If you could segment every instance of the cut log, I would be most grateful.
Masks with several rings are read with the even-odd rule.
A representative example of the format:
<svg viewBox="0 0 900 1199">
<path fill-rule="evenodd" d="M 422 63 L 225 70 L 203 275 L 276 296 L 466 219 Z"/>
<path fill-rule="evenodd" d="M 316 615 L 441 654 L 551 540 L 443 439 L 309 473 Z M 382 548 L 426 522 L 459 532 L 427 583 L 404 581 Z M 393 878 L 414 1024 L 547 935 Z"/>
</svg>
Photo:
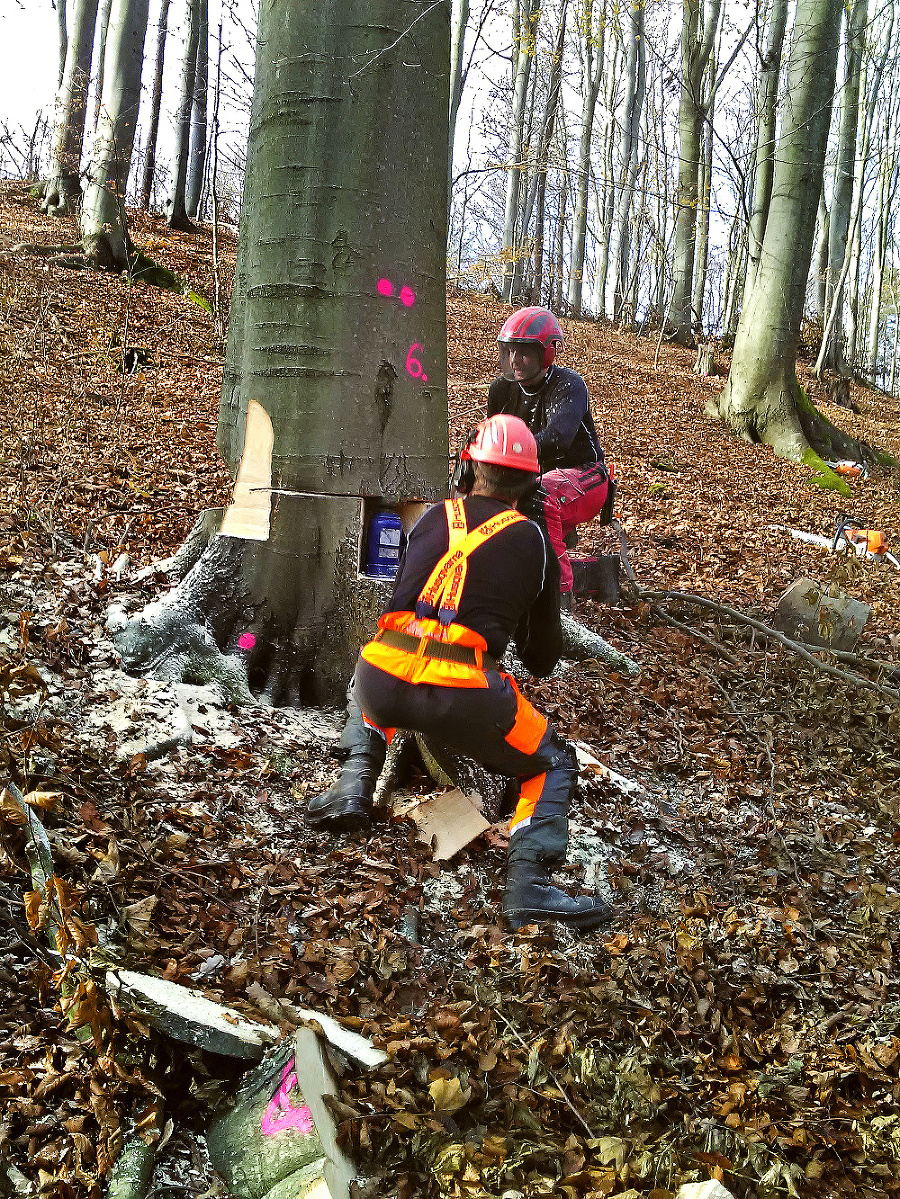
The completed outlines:
<svg viewBox="0 0 900 1199">
<path fill-rule="evenodd" d="M 231 1110 L 213 1122 L 206 1137 L 210 1158 L 234 1199 L 288 1199 L 292 1196 L 307 1195 L 323 1199 L 348 1199 L 355 1168 L 337 1144 L 335 1124 L 326 1104 L 326 1097 L 339 1097 L 317 1035 L 309 1029 L 300 1029 L 290 1041 L 282 1043 L 243 1079 Z"/>
<path fill-rule="evenodd" d="M 121 1006 L 131 1008 L 149 1020 L 152 1026 L 175 1039 L 210 1051 L 251 1061 L 259 1061 L 268 1047 L 281 1035 L 275 1026 L 247 1020 L 233 1009 L 210 1000 L 194 989 L 161 978 L 123 969 L 107 971 L 106 984 L 109 993 Z M 366 1038 L 345 1028 L 331 1016 L 281 1001 L 280 1006 L 289 1020 L 315 1022 L 330 1045 L 367 1070 L 381 1065 L 387 1057 Z"/>
<path fill-rule="evenodd" d="M 197 991 L 161 978 L 120 969 L 107 971 L 106 986 L 108 993 L 123 1007 L 132 1009 L 148 1020 L 151 1025 L 172 1038 L 215 1053 L 257 1062 L 263 1056 L 266 1046 L 278 1038 L 280 1032 L 274 1026 L 248 1021 L 235 1010 L 213 1002 Z"/>
<path fill-rule="evenodd" d="M 148 1145 L 138 1135 L 132 1135 L 125 1143 L 110 1172 L 107 1182 L 106 1199 L 144 1199 L 151 1180 L 155 1154 L 154 1146 Z"/>
<path fill-rule="evenodd" d="M 774 618 L 775 627 L 789 637 L 807 644 L 839 650 L 851 650 L 856 643 L 871 611 L 870 607 L 841 592 L 833 595 L 818 582 L 804 577 L 795 581 L 779 599 Z"/>
</svg>

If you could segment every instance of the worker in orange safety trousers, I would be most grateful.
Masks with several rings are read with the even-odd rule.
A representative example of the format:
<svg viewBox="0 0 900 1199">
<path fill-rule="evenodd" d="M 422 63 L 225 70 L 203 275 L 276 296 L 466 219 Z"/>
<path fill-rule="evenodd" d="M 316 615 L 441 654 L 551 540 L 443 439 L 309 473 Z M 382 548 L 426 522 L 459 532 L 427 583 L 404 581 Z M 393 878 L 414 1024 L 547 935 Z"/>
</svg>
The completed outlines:
<svg viewBox="0 0 900 1199">
<path fill-rule="evenodd" d="M 586 384 L 579 374 L 556 363 L 557 354 L 565 339 L 556 317 L 545 308 L 529 307 L 514 312 L 504 324 L 498 336 L 501 377 L 489 386 L 487 415 L 506 413 L 522 418 L 535 436 L 541 470 L 540 509 L 532 514 L 545 522 L 548 536 L 560 562 L 562 606 L 570 610 L 573 590 L 573 573 L 566 541 L 579 525 L 599 515 L 600 523 L 609 523 L 613 514 L 615 483 L 607 469 L 592 416 Z"/>
<path fill-rule="evenodd" d="M 366 830 L 371 822 L 374 789 L 390 742 L 398 727 L 433 737 L 493 772 L 519 780 L 519 798 L 511 822 L 503 914 L 512 931 L 532 922 L 555 920 L 583 932 L 609 922 L 610 908 L 595 896 L 572 897 L 551 883 L 551 872 L 563 864 L 567 845 L 569 804 L 578 780 L 574 751 L 520 692 L 513 678 L 496 664 L 512 638 L 523 664 L 538 677 L 552 673 L 561 649 L 558 566 L 539 528 L 515 509 L 519 498 L 535 485 L 539 469 L 536 441 L 522 420 L 503 414 L 481 422 L 461 455 L 464 469 L 456 484 L 457 497 L 429 508 L 410 532 L 391 597 L 374 638 L 362 648 L 351 686 L 351 715 L 341 741 L 347 756 L 335 785 L 307 803 L 304 816 L 311 826 L 333 832 Z"/>
</svg>

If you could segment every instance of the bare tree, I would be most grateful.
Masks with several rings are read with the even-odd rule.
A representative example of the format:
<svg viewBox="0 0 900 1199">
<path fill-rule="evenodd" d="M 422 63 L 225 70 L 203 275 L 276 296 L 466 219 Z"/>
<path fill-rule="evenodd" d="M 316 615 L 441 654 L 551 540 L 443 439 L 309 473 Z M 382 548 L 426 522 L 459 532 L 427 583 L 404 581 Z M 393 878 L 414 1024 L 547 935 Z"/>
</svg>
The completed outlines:
<svg viewBox="0 0 900 1199">
<path fill-rule="evenodd" d="M 772 193 L 754 288 L 742 313 L 726 388 L 706 406 L 709 414 L 720 417 L 747 440 L 770 444 L 781 456 L 807 462 L 827 472 L 821 453 L 859 453 L 858 445 L 824 420 L 801 390 L 796 375 L 796 358 L 806 285 L 812 253 L 816 206 L 821 189 L 838 54 L 842 0 L 798 0 L 788 68 L 786 98 L 775 156 Z"/>
<path fill-rule="evenodd" d="M 190 145 L 191 117 L 193 110 L 200 25 L 200 0 L 187 0 L 187 22 L 179 101 L 176 118 L 176 138 L 174 156 L 175 167 L 173 188 L 168 205 L 168 222 L 171 228 L 192 232 L 194 227 L 187 214 L 186 191 Z"/>
<path fill-rule="evenodd" d="M 517 237 L 517 225 L 520 212 L 525 168 L 524 154 L 526 113 L 529 81 L 534 57 L 538 19 L 540 15 L 539 0 L 514 0 L 513 13 L 512 78 L 513 90 L 508 152 L 506 169 L 507 175 L 502 244 L 504 259 L 503 298 L 512 301 L 517 258 L 521 252 Z"/>
<path fill-rule="evenodd" d="M 573 247 L 567 298 L 568 309 L 572 315 L 581 315 L 589 200 L 590 158 L 594 118 L 603 70 L 603 39 L 606 21 L 606 4 L 601 0 L 585 0 L 579 16 L 577 33 L 581 71 L 580 84 L 582 101 L 577 169 L 577 183 L 575 205 Z M 638 0 L 638 5 L 642 7 L 643 0 Z"/>
<path fill-rule="evenodd" d="M 156 166 L 156 154 L 161 105 L 164 63 L 169 11 L 171 0 L 161 0 L 157 30 L 156 48 L 154 62 L 154 73 L 151 92 L 147 139 L 145 145 L 142 179 L 140 194 L 140 205 L 145 211 L 149 209 Z"/>
<path fill-rule="evenodd" d="M 208 0 L 200 0 L 199 21 L 193 101 L 191 112 L 190 139 L 185 197 L 185 205 L 188 216 L 196 221 L 200 217 L 207 145 L 207 121 L 209 38 Z"/>
<path fill-rule="evenodd" d="M 63 77 L 57 96 L 51 165 L 48 178 L 42 189 L 41 208 L 51 215 L 69 214 L 76 209 L 81 199 L 80 174 L 97 9 L 97 0 L 76 0 L 72 20 Z"/>
<path fill-rule="evenodd" d="M 85 256 L 95 267 L 122 271 L 130 267 L 130 241 L 124 217 L 125 192 L 129 173 L 139 106 L 144 44 L 148 21 L 148 0 L 114 0 L 111 13 L 100 120 L 81 215 L 81 234 Z"/>
</svg>

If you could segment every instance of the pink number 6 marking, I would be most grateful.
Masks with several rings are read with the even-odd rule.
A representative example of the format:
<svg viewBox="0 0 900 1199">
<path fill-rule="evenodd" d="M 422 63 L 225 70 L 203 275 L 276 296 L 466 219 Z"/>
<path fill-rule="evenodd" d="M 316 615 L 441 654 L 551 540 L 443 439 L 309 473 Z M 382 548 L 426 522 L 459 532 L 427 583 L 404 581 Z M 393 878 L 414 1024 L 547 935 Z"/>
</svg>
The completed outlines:
<svg viewBox="0 0 900 1199">
<path fill-rule="evenodd" d="M 426 382 L 428 377 L 423 374 L 423 368 L 421 363 L 414 355 L 414 350 L 424 350 L 424 346 L 420 343 L 413 343 L 409 348 L 406 359 L 406 368 L 409 374 L 415 378 L 422 378 Z"/>
<path fill-rule="evenodd" d="M 297 1108 L 292 1107 L 289 1100 L 289 1095 L 297 1086 L 297 1079 L 294 1069 L 294 1059 L 291 1057 L 284 1069 L 279 1087 L 267 1106 L 260 1124 L 262 1135 L 271 1136 L 292 1128 L 303 1134 L 310 1134 L 313 1130 L 313 1121 L 307 1105 Z"/>
</svg>

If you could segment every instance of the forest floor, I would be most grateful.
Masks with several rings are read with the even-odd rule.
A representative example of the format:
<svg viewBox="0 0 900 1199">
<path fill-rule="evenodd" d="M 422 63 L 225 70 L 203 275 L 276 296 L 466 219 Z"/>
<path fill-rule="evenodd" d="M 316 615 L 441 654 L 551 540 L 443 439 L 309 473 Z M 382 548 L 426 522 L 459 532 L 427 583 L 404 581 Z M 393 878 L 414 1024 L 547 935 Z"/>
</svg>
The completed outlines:
<svg viewBox="0 0 900 1199">
<path fill-rule="evenodd" d="M 195 1138 L 235 1080 L 238 1065 L 174 1045 L 110 1003 L 100 983 L 110 963 L 163 975 L 289 1030 L 291 1003 L 327 1012 L 387 1050 L 386 1066 L 342 1079 L 342 1131 L 380 1196 L 672 1196 L 682 1182 L 717 1177 L 737 1196 L 900 1194 L 900 702 L 822 672 L 723 613 L 628 594 L 616 608 L 579 600 L 575 615 L 641 665 L 633 679 L 593 662 L 572 663 L 526 690 L 559 728 L 640 789 L 627 792 L 586 773 L 575 805 L 569 882 L 591 882 L 615 898 L 613 926 L 580 941 L 552 925 L 511 936 L 499 924 L 505 833 L 497 826 L 447 863 L 435 863 L 407 820 L 385 816 L 365 843 L 311 833 L 300 819 L 301 800 L 333 779 L 340 713 L 230 708 L 214 690 L 127 679 L 104 628 L 108 603 L 156 596 L 166 579 L 137 570 L 174 552 L 201 510 L 224 502 L 228 483 L 214 446 L 223 352 L 210 317 L 186 298 L 21 255 L 16 243 L 72 241 L 72 228 L 41 216 L 21 185 L 0 189 L 0 771 L 0 984 L 0 1157 L 47 1195 L 94 1196 L 130 1127 L 167 1130 L 152 1193 L 217 1194 Z M 695 377 L 692 352 L 586 321 L 565 321 L 565 362 L 586 376 L 601 437 L 619 477 L 618 508 L 639 586 L 719 600 L 770 625 L 777 598 L 800 575 L 836 584 L 873 607 L 857 650 L 882 665 L 862 672 L 889 688 L 900 670 L 900 573 L 887 563 L 851 558 L 791 539 L 777 525 L 829 536 L 844 510 L 900 548 L 900 476 L 887 472 L 853 482 L 849 500 L 811 485 L 808 471 L 736 439 L 701 411 L 725 376 Z M 449 296 L 451 426 L 457 434 L 481 415 L 505 307 L 480 295 Z M 16 791 L 25 794 L 50 836 L 71 961 L 63 978 L 46 954 Z M 211 236 L 171 233 L 160 219 L 132 213 L 133 236 L 146 252 L 212 295 Z M 835 422 L 900 457 L 900 400 L 853 387 L 858 414 L 832 407 L 810 377 L 809 393 Z M 616 552 L 614 533 L 596 528 L 579 549 Z M 415 796 L 435 786 L 412 767 L 402 787 Z M 224 238 L 223 294 L 229 294 L 235 239 Z M 124 347 L 147 351 L 141 370 L 122 372 Z"/>
</svg>

